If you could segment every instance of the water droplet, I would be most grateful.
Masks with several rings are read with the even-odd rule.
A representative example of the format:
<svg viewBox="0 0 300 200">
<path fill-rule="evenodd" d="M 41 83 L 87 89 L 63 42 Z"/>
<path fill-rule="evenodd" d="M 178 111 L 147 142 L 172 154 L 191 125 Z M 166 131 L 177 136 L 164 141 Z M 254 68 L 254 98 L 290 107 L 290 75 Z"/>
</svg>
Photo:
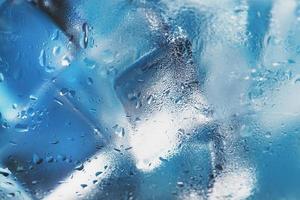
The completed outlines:
<svg viewBox="0 0 300 200">
<path fill-rule="evenodd" d="M 71 61 L 71 60 L 68 56 L 64 56 L 61 61 L 61 65 L 64 67 L 66 67 L 70 65 Z"/>
<path fill-rule="evenodd" d="M 34 109 L 30 107 L 29 109 L 28 107 L 27 114 L 32 117 L 35 115 Z"/>
<path fill-rule="evenodd" d="M 17 109 L 17 104 L 12 104 L 12 108 L 15 109 Z"/>
<path fill-rule="evenodd" d="M 70 90 L 69 92 L 69 96 L 73 98 L 75 97 L 76 93 L 74 90 Z"/>
<path fill-rule="evenodd" d="M 64 96 L 70 91 L 66 88 L 62 88 L 59 93 L 61 96 Z"/>
<path fill-rule="evenodd" d="M 28 132 L 29 130 L 29 126 L 26 124 L 21 124 L 19 123 L 15 125 L 15 129 L 16 131 L 21 133 L 24 132 Z"/>
<path fill-rule="evenodd" d="M 95 176 L 98 176 L 102 174 L 104 172 L 98 171 L 100 172 L 97 172 L 96 171 Z"/>
<path fill-rule="evenodd" d="M 124 137 L 125 133 L 125 129 L 122 127 L 118 125 L 115 125 L 114 127 L 113 125 L 114 133 L 120 137 Z"/>
<path fill-rule="evenodd" d="M 184 187 L 184 183 L 180 181 L 178 183 L 177 181 L 177 186 L 180 187 Z"/>
<path fill-rule="evenodd" d="M 5 129 L 10 128 L 9 124 L 7 122 L 3 122 L 1 127 Z"/>
<path fill-rule="evenodd" d="M 80 46 L 85 49 L 87 48 L 88 44 L 88 25 L 87 23 L 83 23 L 82 28 L 83 33 L 80 41 Z"/>
<path fill-rule="evenodd" d="M 295 60 L 291 59 L 288 59 L 287 63 L 288 62 L 290 64 L 295 64 L 296 63 Z"/>
<path fill-rule="evenodd" d="M 54 145 L 59 143 L 59 140 L 55 140 L 51 142 L 50 143 L 50 144 L 54 144 Z"/>
<path fill-rule="evenodd" d="M 18 144 L 14 141 L 9 141 L 10 144 L 15 146 L 16 145 Z"/>
<path fill-rule="evenodd" d="M 86 65 L 91 69 L 94 69 L 96 66 L 96 62 L 87 58 L 83 58 L 85 59 L 83 60 Z"/>
<path fill-rule="evenodd" d="M 57 154 L 57 159 L 61 161 L 65 161 L 66 160 L 66 156 L 64 155 L 59 154 L 58 156 Z"/>
<path fill-rule="evenodd" d="M 100 135 L 101 133 L 100 129 L 96 127 L 94 128 L 94 132 L 96 135 Z"/>
<path fill-rule="evenodd" d="M 4 77 L 3 73 L 0 72 L 0 83 L 4 81 Z"/>
<path fill-rule="evenodd" d="M 84 189 L 85 188 L 89 185 L 85 184 L 81 184 L 80 186 Z"/>
<path fill-rule="evenodd" d="M 167 161 L 167 159 L 160 157 L 159 156 L 159 160 L 165 162 Z"/>
<path fill-rule="evenodd" d="M 106 63 L 110 63 L 114 61 L 114 56 L 111 50 L 107 49 L 108 50 L 105 50 L 101 52 L 100 53 L 101 60 L 102 60 Z"/>
<path fill-rule="evenodd" d="M 56 98 L 54 98 L 54 103 L 55 101 L 58 105 L 63 106 L 64 105 L 63 102 Z"/>
<path fill-rule="evenodd" d="M 31 95 L 29 96 L 30 100 L 36 101 L 37 99 L 38 101 L 38 97 L 34 96 L 35 95 Z"/>
<path fill-rule="evenodd" d="M 80 171 L 84 169 L 84 165 L 81 163 L 79 164 L 75 167 L 75 171 L 76 170 Z"/>
<path fill-rule="evenodd" d="M 293 82 L 296 84 L 300 84 L 300 78 L 298 78 Z"/>
<path fill-rule="evenodd" d="M 181 104 L 182 102 L 183 96 L 179 96 L 181 97 L 178 97 L 175 101 L 176 104 Z"/>
<path fill-rule="evenodd" d="M 54 161 L 54 157 L 52 156 L 47 156 L 46 158 L 46 162 L 51 163 Z"/>
<path fill-rule="evenodd" d="M 9 193 L 8 192 L 7 197 L 11 198 L 15 197 L 15 193 L 11 193 L 13 192 Z"/>
<path fill-rule="evenodd" d="M 39 57 L 39 63 L 43 68 L 46 64 L 46 55 L 44 50 L 41 50 Z"/>
<path fill-rule="evenodd" d="M 6 168 L 7 169 L 0 168 L 0 175 L 2 175 L 6 177 L 10 175 L 11 174 L 9 170 Z"/>
<path fill-rule="evenodd" d="M 31 182 L 34 186 L 35 185 L 39 182 L 35 180 Z"/>
<path fill-rule="evenodd" d="M 44 160 L 37 155 L 38 154 L 33 154 L 32 162 L 35 164 L 41 164 L 43 161 Z"/>
<path fill-rule="evenodd" d="M 134 120 L 135 123 L 137 123 L 141 122 L 141 119 L 138 117 L 137 116 Z"/>
<path fill-rule="evenodd" d="M 17 172 L 21 172 L 25 171 L 24 167 L 20 165 L 18 165 L 16 170 Z"/>
<path fill-rule="evenodd" d="M 138 109 L 142 107 L 142 102 L 139 100 L 137 100 L 135 104 L 135 108 Z"/>
<path fill-rule="evenodd" d="M 277 67 L 283 64 L 282 62 L 273 62 L 272 65 L 273 67 Z"/>
<path fill-rule="evenodd" d="M 134 147 L 128 147 L 124 149 L 127 151 L 130 150 Z"/>
<path fill-rule="evenodd" d="M 153 96 L 151 94 L 147 99 L 147 103 L 150 104 L 153 102 Z"/>
<path fill-rule="evenodd" d="M 271 132 L 267 132 L 265 135 L 266 138 L 271 138 L 272 134 Z"/>
<path fill-rule="evenodd" d="M 53 39 L 53 41 L 58 39 L 59 37 L 59 31 L 57 30 L 52 34 L 51 39 L 52 41 Z"/>
<path fill-rule="evenodd" d="M 87 78 L 87 83 L 88 85 L 92 85 L 93 83 L 93 79 L 90 77 Z"/>
<path fill-rule="evenodd" d="M 185 135 L 185 130 L 180 128 L 181 129 L 177 129 L 179 130 L 177 131 L 179 135 Z"/>
</svg>

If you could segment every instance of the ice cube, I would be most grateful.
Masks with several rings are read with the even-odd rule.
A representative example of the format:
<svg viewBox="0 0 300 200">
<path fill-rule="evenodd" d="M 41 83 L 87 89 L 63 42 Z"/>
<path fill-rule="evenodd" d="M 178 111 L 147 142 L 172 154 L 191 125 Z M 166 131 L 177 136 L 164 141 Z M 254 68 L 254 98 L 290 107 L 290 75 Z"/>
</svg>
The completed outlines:
<svg viewBox="0 0 300 200">
<path fill-rule="evenodd" d="M 24 187 L 28 189 L 32 195 L 41 198 L 51 190 L 55 189 L 59 184 L 59 182 L 64 180 L 77 166 L 79 162 L 84 162 L 98 151 L 97 146 L 105 146 L 107 142 L 104 135 L 102 135 L 100 127 L 97 127 L 100 132 L 94 133 L 95 125 L 80 112 L 71 105 L 65 97 L 56 97 L 57 93 L 55 88 L 44 93 L 44 97 L 39 99 L 39 102 L 31 105 L 33 115 L 28 115 L 28 110 L 24 110 L 25 119 L 19 119 L 16 123 L 26 125 L 28 131 L 24 132 L 16 131 L 16 127 L 12 126 L 1 137 L 2 144 L 1 149 L 1 163 L 12 171 L 17 180 L 24 183 Z M 58 98 L 64 105 L 59 104 L 53 99 Z M 48 157 L 52 157 L 50 163 Z M 10 141 L 14 141 L 13 145 Z"/>
<path fill-rule="evenodd" d="M 175 153 L 181 140 L 181 137 L 185 137 L 189 134 L 193 134 L 193 130 L 209 122 L 210 120 L 209 112 L 205 112 L 207 109 L 205 100 L 202 95 L 197 77 L 197 73 L 194 65 L 191 59 L 190 43 L 182 38 L 178 38 L 174 41 L 163 48 L 155 50 L 141 59 L 133 65 L 116 80 L 115 87 L 118 95 L 123 105 L 133 129 L 134 130 L 129 137 L 129 143 L 133 148 L 133 154 L 137 163 L 137 167 L 145 171 L 155 169 L 162 161 Z M 185 130 L 183 134 L 178 130 Z M 150 103 L 148 98 L 153 98 Z"/>
<path fill-rule="evenodd" d="M 47 17 L 42 13 L 24 1 L 7 1 L 0 6 L 0 41 L 1 45 L 0 50 L 0 71 L 2 78 L 0 85 L 0 92 L 3 97 L 0 102 L 0 109 L 3 117 L 9 120 L 14 120 L 19 110 L 28 104 L 30 95 L 35 95 L 43 90 L 42 88 L 49 83 L 51 77 L 63 70 L 65 68 L 59 63 L 63 56 L 69 54 L 68 45 L 68 40 Z M 52 55 L 51 50 L 58 46 L 61 48 L 61 53 L 57 55 Z M 56 32 L 60 32 L 60 37 L 55 40 L 51 40 L 51 35 Z M 13 104 L 19 105 L 13 109 Z"/>
</svg>

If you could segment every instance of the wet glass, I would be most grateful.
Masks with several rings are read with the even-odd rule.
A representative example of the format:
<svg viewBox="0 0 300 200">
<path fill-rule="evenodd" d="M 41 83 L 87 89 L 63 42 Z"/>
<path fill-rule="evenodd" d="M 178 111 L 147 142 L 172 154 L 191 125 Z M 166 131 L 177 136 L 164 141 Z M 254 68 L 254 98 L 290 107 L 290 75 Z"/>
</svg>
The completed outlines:
<svg viewBox="0 0 300 200">
<path fill-rule="evenodd" d="M 300 2 L 295 0 L 65 0 L 0 0 L 0 199 L 90 200 L 107 199 L 135 199 L 140 200 L 161 199 L 196 200 L 299 199 L 300 173 L 299 147 L 300 142 L 298 121 L 300 117 L 300 71 L 298 67 L 300 48 Z"/>
</svg>

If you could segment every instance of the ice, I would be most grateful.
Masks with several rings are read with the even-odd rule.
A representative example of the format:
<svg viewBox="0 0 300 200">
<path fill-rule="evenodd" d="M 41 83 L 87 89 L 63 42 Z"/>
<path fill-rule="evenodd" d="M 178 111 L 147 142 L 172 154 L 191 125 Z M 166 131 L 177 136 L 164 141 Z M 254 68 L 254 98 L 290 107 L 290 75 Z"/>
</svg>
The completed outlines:
<svg viewBox="0 0 300 200">
<path fill-rule="evenodd" d="M 95 134 L 93 130 L 95 126 L 78 111 L 74 111 L 67 101 L 63 99 L 61 101 L 65 104 L 62 106 L 54 101 L 51 93 L 46 93 L 51 97 L 39 99 L 41 104 L 33 106 L 35 114 L 31 117 L 29 116 L 25 119 L 19 121 L 26 125 L 26 132 L 22 131 L 16 131 L 12 128 L 8 133 L 2 136 L 2 141 L 7 141 L 2 145 L 1 154 L 1 162 L 11 170 L 17 178 L 25 184 L 37 197 L 41 198 L 46 194 L 48 190 L 54 189 L 63 178 L 68 176 L 71 171 L 75 168 L 77 162 L 84 162 L 88 158 L 98 151 L 97 146 L 104 146 L 105 140 L 101 133 Z M 52 162 L 46 161 L 48 157 L 51 157 Z M 32 184 L 32 181 L 37 181 L 39 184 Z M 14 144 L 7 143 L 14 140 Z M 45 103 L 47 106 L 40 105 Z M 17 130 L 25 130 L 19 128 Z M 48 174 L 45 174 L 45 169 Z"/>
<path fill-rule="evenodd" d="M 136 158 L 137 167 L 147 171 L 157 167 L 162 162 L 160 158 L 167 159 L 177 148 L 185 134 L 191 134 L 193 129 L 197 129 L 200 126 L 209 122 L 211 118 L 200 111 L 207 109 L 205 99 L 202 98 L 197 79 L 194 65 L 191 63 L 186 65 L 186 63 L 191 62 L 190 57 L 190 44 L 182 38 L 178 38 L 170 44 L 166 44 L 167 48 L 156 50 L 142 58 L 117 79 L 115 86 L 117 92 L 125 108 L 126 113 L 134 131 L 129 137 L 129 143 L 133 148 L 133 153 Z M 153 100 L 149 105 L 149 95 Z M 190 119 L 189 116 L 195 116 Z"/>
<path fill-rule="evenodd" d="M 0 38 L 1 44 L 0 51 L 1 69 L 4 79 L 0 86 L 1 99 L 0 103 L 1 119 L 1 165 L 8 167 L 17 181 L 29 191 L 28 195 L 41 198 L 50 190 L 54 189 L 63 178 L 73 171 L 75 163 L 79 161 L 83 162 L 97 151 L 96 145 L 103 146 L 104 140 L 100 135 L 93 134 L 94 127 L 79 111 L 75 111 L 72 106 L 68 106 L 68 101 L 59 95 L 53 79 L 65 70 L 71 60 L 65 61 L 66 56 L 71 57 L 68 39 L 51 21 L 48 17 L 26 2 L 20 1 L 7 1 L 1 5 L 1 15 Z M 61 51 L 54 55 L 50 52 L 57 46 Z M 44 162 L 49 155 L 53 157 L 53 163 Z M 53 34 L 58 36 L 53 38 Z M 28 198 L 25 194 L 24 199 Z"/>
<path fill-rule="evenodd" d="M 2 98 L 0 103 L 2 114 L 6 119 L 14 119 L 17 113 L 22 107 L 26 107 L 29 101 L 29 96 L 37 94 L 45 86 L 52 75 L 60 72 L 63 68 L 59 63 L 62 55 L 54 56 L 50 55 L 51 49 L 55 46 L 61 46 L 62 50 L 62 54 L 68 54 L 67 44 L 68 40 L 62 33 L 59 40 L 52 41 L 50 38 L 53 32 L 58 31 L 56 27 L 50 22 L 48 18 L 41 13 L 37 11 L 31 6 L 25 3 L 15 1 L 17 2 L 6 2 L 1 5 L 1 15 L 0 32 L 1 36 L 0 59 L 1 73 L 4 80 L 0 86 L 0 91 Z M 18 109 L 12 109 L 12 104 L 18 104 Z M 19 22 L 18 18 L 23 18 L 23 20 Z M 19 51 L 25 48 L 27 51 Z M 35 39 L 35 44 L 31 43 Z"/>
</svg>

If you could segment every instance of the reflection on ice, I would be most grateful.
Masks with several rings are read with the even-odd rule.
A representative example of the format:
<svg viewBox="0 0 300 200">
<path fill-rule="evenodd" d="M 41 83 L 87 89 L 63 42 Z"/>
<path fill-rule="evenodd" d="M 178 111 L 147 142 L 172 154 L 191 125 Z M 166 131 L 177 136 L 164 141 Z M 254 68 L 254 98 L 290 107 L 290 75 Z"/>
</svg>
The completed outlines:
<svg viewBox="0 0 300 200">
<path fill-rule="evenodd" d="M 134 131 L 130 136 L 129 141 L 130 146 L 132 146 L 132 151 L 136 161 L 137 168 L 147 172 L 152 170 L 159 166 L 161 162 L 168 159 L 171 156 L 176 153 L 178 147 L 186 135 L 184 135 L 194 128 L 189 118 L 192 114 L 188 109 L 180 113 L 173 113 L 164 111 L 158 112 L 152 115 L 150 119 L 139 123 L 135 126 Z M 202 115 L 199 115 L 195 121 L 199 124 L 203 124 L 208 123 L 209 119 Z"/>
<path fill-rule="evenodd" d="M 69 177 L 62 181 L 60 183 L 53 191 L 51 191 L 49 195 L 44 198 L 44 200 L 62 199 L 75 200 L 80 199 L 84 199 L 88 196 L 92 194 L 94 190 L 98 187 L 102 180 L 110 176 L 117 163 L 115 156 L 111 153 L 103 151 L 93 156 L 87 161 L 83 163 L 81 168 L 79 168 L 70 174 Z"/>
<path fill-rule="evenodd" d="M 255 188 L 256 180 L 255 175 L 251 170 L 246 168 L 239 167 L 231 171 L 227 171 L 225 170 L 221 175 L 216 178 L 213 187 L 210 189 L 209 194 L 209 200 L 224 199 L 241 200 L 249 198 Z"/>
</svg>

